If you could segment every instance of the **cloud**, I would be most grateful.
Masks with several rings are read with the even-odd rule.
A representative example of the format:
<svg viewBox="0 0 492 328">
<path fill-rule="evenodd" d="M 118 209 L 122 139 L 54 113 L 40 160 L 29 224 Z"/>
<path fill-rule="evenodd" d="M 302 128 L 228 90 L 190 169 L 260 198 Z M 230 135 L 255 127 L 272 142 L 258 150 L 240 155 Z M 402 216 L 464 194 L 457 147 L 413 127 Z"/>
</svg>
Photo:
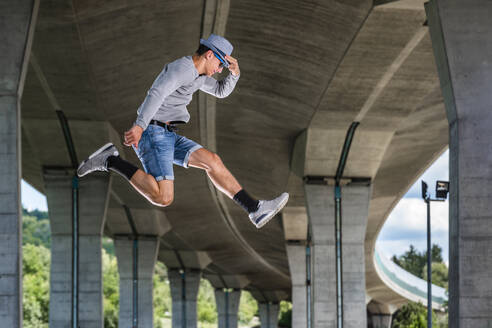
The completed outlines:
<svg viewBox="0 0 492 328">
<path fill-rule="evenodd" d="M 421 198 L 421 179 L 427 182 L 429 186 L 429 190 L 434 198 L 435 186 L 435 181 L 440 180 L 449 181 L 449 148 L 436 160 L 412 186 L 404 197 L 417 198 Z"/>
<path fill-rule="evenodd" d="M 427 210 L 425 202 L 419 198 L 403 198 L 397 205 L 388 218 L 379 235 L 377 243 L 383 252 L 390 257 L 393 255 L 400 255 L 409 249 L 410 244 L 414 245 L 419 251 L 425 251 L 427 247 L 426 244 L 427 232 Z M 436 243 L 443 248 L 443 257 L 446 262 L 448 258 L 448 243 L 449 209 L 448 201 L 444 202 L 431 202 L 431 233 L 432 243 Z"/>
</svg>

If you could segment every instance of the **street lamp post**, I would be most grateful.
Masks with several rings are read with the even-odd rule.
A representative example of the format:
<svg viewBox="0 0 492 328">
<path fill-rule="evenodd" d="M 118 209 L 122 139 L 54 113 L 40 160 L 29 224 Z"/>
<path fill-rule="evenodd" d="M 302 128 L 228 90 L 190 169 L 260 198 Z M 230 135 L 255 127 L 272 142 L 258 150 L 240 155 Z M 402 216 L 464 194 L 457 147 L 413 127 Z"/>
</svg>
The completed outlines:
<svg viewBox="0 0 492 328">
<path fill-rule="evenodd" d="M 430 201 L 445 201 L 447 197 L 449 190 L 449 182 L 445 181 L 436 181 L 436 199 L 431 199 L 428 193 L 428 187 L 427 183 L 422 180 L 422 197 L 426 203 L 427 209 L 427 327 L 432 328 L 432 281 L 431 277 L 432 273 L 431 268 L 432 263 L 431 252 L 431 228 L 430 205 Z"/>
</svg>

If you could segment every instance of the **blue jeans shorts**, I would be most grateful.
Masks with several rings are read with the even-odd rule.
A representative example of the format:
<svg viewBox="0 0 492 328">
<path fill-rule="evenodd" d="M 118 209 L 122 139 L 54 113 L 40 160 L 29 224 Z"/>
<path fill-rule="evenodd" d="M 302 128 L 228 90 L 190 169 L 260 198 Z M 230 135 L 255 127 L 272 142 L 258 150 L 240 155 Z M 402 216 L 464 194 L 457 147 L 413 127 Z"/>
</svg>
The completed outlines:
<svg viewBox="0 0 492 328">
<path fill-rule="evenodd" d="M 155 177 L 156 181 L 167 180 L 174 180 L 173 163 L 188 169 L 189 156 L 195 151 L 203 147 L 188 138 L 178 135 L 173 131 L 169 131 L 163 127 L 154 124 L 150 124 L 142 135 L 137 148 L 133 147 L 144 168 L 145 172 Z"/>
</svg>

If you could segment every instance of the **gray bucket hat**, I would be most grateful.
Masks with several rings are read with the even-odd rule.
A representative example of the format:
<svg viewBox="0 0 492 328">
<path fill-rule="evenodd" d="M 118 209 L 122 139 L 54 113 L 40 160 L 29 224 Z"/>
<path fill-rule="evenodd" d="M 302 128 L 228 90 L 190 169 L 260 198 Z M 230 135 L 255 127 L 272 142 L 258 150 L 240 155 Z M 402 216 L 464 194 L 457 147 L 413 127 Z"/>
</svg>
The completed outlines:
<svg viewBox="0 0 492 328">
<path fill-rule="evenodd" d="M 229 67 L 229 62 L 225 58 L 226 55 L 231 55 L 233 48 L 232 44 L 228 40 L 223 37 L 213 34 L 212 34 L 206 39 L 200 39 L 200 44 L 204 45 L 210 49 L 219 56 L 221 61 L 225 67 Z"/>
</svg>

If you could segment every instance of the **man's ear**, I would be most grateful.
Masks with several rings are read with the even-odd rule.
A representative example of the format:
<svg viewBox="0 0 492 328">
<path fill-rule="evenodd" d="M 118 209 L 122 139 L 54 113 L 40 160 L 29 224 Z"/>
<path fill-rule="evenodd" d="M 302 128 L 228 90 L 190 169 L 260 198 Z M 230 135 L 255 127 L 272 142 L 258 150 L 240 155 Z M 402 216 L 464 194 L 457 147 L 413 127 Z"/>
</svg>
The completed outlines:
<svg viewBox="0 0 492 328">
<path fill-rule="evenodd" d="M 207 50 L 207 52 L 205 53 L 205 57 L 208 61 L 211 57 L 214 57 L 213 51 L 211 50 Z"/>
</svg>

